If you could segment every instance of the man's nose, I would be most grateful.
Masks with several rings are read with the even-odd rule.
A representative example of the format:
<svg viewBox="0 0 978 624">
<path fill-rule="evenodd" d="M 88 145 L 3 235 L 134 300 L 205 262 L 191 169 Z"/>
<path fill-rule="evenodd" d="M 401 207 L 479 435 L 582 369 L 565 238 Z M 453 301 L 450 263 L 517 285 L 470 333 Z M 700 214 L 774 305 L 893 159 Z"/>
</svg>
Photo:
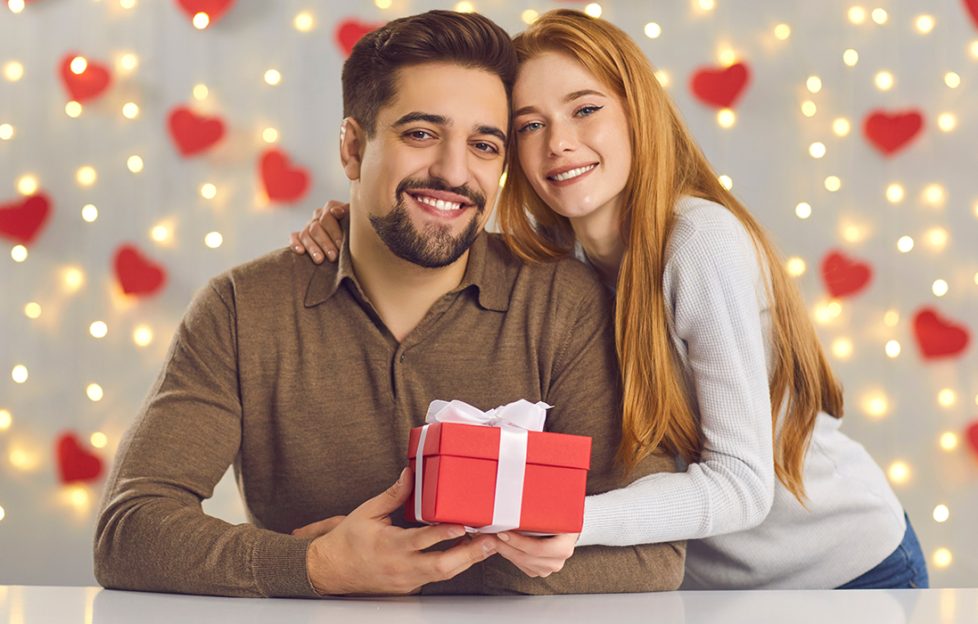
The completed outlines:
<svg viewBox="0 0 978 624">
<path fill-rule="evenodd" d="M 439 149 L 435 160 L 429 168 L 432 177 L 439 178 L 452 187 L 460 187 L 466 185 L 470 178 L 468 144 L 463 142 L 445 142 Z"/>
</svg>

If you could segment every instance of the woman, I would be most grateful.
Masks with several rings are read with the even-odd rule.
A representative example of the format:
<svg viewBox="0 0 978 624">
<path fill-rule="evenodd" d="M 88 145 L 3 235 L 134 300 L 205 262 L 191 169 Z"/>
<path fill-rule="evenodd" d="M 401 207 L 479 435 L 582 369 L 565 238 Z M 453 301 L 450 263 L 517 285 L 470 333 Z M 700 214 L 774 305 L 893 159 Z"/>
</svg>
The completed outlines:
<svg viewBox="0 0 978 624">
<path fill-rule="evenodd" d="M 526 261 L 547 261 L 577 253 L 616 293 L 616 343 L 623 379 L 623 437 L 617 458 L 627 470 L 660 445 L 681 458 L 684 472 L 646 476 L 625 488 L 587 498 L 582 534 L 543 539 L 502 533 L 499 553 L 533 576 L 557 571 L 576 545 L 623 545 L 688 540 L 685 588 L 810 588 L 927 587 L 927 571 L 917 538 L 886 478 L 865 450 L 838 430 L 843 408 L 842 390 L 828 366 L 805 307 L 766 234 L 739 201 L 721 185 L 637 46 L 621 29 L 573 10 L 547 12 L 514 40 L 522 63 L 513 95 L 515 147 L 499 206 L 499 226 L 512 249 Z M 318 210 L 305 231 L 292 236 L 293 249 L 334 257 L 341 234 L 334 219 L 343 209 Z"/>
</svg>

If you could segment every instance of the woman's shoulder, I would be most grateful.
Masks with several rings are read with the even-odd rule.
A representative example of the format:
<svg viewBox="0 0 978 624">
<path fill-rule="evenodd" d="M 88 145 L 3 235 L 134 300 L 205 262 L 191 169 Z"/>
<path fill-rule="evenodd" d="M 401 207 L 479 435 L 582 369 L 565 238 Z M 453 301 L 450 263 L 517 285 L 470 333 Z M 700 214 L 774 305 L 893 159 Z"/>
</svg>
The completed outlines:
<svg viewBox="0 0 978 624">
<path fill-rule="evenodd" d="M 726 207 L 709 199 L 685 195 L 677 201 L 674 209 L 676 217 L 668 245 L 667 256 L 671 257 L 682 249 L 690 246 L 691 241 L 698 240 L 706 247 L 720 247 L 730 251 L 737 249 L 748 251 L 753 249 L 753 243 L 749 233 L 738 217 Z M 723 249 L 714 249 L 718 252 Z"/>
</svg>

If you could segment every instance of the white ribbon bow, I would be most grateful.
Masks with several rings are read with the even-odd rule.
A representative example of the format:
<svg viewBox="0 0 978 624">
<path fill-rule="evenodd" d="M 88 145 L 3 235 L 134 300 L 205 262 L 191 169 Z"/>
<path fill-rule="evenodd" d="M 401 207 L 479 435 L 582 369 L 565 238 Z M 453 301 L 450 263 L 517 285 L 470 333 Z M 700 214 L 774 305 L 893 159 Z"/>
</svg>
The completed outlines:
<svg viewBox="0 0 978 624">
<path fill-rule="evenodd" d="M 437 400 L 431 402 L 425 420 L 428 424 L 422 428 L 416 453 L 416 470 L 414 504 L 415 518 L 420 522 L 426 522 L 422 517 L 424 449 L 426 435 L 431 424 L 438 423 L 457 423 L 495 427 L 501 429 L 492 525 L 475 529 L 465 527 L 474 532 L 495 533 L 517 528 L 520 523 L 522 504 L 522 495 L 526 463 L 527 435 L 529 431 L 543 431 L 546 412 L 551 406 L 543 402 L 532 403 L 522 399 L 484 412 L 462 401 L 447 401 Z"/>
</svg>

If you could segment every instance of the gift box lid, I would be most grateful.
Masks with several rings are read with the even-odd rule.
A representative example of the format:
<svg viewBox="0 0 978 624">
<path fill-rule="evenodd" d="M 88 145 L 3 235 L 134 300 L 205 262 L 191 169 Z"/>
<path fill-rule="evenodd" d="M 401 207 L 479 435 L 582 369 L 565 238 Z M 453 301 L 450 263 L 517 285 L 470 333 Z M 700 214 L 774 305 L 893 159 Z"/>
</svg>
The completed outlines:
<svg viewBox="0 0 978 624">
<path fill-rule="evenodd" d="M 423 456 L 441 455 L 490 459 L 498 459 L 500 430 L 496 427 L 458 423 L 436 423 L 429 426 Z M 584 469 L 590 468 L 591 437 L 559 433 L 530 431 L 527 440 L 527 463 L 531 464 Z M 421 427 L 411 429 L 407 456 L 412 459 L 416 457 Z"/>
</svg>

